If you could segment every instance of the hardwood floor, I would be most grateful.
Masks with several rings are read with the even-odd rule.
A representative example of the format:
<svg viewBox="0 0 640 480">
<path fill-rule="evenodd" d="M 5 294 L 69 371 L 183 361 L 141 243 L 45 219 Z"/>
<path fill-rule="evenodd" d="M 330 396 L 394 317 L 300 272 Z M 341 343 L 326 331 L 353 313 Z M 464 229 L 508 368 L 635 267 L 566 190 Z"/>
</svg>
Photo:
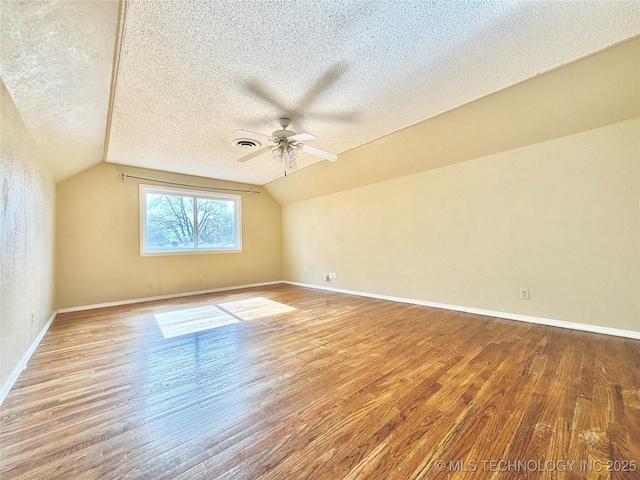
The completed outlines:
<svg viewBox="0 0 640 480">
<path fill-rule="evenodd" d="M 567 479 L 640 479 L 640 341 L 534 325 L 412 305 L 281 285 L 59 315 L 0 410 L 0 479 L 106 479 L 116 478 L 167 479 Z M 213 325 L 200 317 L 214 308 Z M 194 332 L 200 324 L 217 327 Z M 187 321 L 182 331 L 174 324 Z"/>
</svg>

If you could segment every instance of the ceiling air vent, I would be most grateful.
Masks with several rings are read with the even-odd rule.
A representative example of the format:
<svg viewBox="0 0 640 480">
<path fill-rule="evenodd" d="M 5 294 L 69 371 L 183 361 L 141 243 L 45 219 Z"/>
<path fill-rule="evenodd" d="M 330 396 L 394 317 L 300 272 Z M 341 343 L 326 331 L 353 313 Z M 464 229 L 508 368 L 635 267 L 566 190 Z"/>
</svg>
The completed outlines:
<svg viewBox="0 0 640 480">
<path fill-rule="evenodd" d="M 233 141 L 234 146 L 241 149 L 247 150 L 251 150 L 257 148 L 261 146 L 261 143 L 255 140 L 246 138 L 240 138 Z"/>
</svg>

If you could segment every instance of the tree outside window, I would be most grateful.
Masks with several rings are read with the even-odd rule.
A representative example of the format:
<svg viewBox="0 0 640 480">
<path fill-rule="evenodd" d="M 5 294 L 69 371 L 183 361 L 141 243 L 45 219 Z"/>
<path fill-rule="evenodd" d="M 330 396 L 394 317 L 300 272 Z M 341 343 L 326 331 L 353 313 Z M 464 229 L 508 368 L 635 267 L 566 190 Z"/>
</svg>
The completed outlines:
<svg viewBox="0 0 640 480">
<path fill-rule="evenodd" d="M 142 246 L 141 250 L 142 254 L 207 251 L 234 251 L 241 250 L 240 226 L 240 197 L 235 195 L 212 194 L 178 189 L 172 189 L 141 185 L 141 228 Z"/>
</svg>

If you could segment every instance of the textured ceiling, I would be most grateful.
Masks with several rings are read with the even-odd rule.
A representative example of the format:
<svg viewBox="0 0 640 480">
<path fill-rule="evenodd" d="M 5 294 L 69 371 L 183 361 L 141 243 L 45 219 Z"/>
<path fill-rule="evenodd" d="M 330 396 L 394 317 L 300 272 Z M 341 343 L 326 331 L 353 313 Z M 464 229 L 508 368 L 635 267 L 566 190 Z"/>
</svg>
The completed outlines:
<svg viewBox="0 0 640 480">
<path fill-rule="evenodd" d="M 2 78 L 32 136 L 48 160 L 55 179 L 59 181 L 101 161 L 104 154 L 105 131 L 109 100 L 119 3 L 115 1 L 0 1 L 2 31 L 0 57 Z"/>
<path fill-rule="evenodd" d="M 123 7 L 122 41 L 111 109 L 109 103 L 120 1 L 2 0 L 2 78 L 31 133 L 50 160 L 55 179 L 61 180 L 101 160 L 261 185 L 282 176 L 282 167 L 267 154 L 241 164 L 235 161 L 247 152 L 232 146 L 236 128 L 271 133 L 284 113 L 295 117 L 290 129 L 318 136 L 310 145 L 340 153 L 573 61 L 640 34 L 640 1 L 576 2 L 570 1 L 532 2 L 372 1 L 354 0 L 330 1 L 125 1 Z M 301 154 L 300 168 L 314 163 L 318 159 Z"/>
<path fill-rule="evenodd" d="M 235 1 L 147 2 L 128 1 L 107 161 L 257 184 L 263 184 L 282 176 L 282 167 L 267 154 L 239 164 L 236 160 L 246 153 L 232 146 L 238 128 L 270 133 L 277 128 L 277 118 L 285 111 L 300 116 L 291 126 L 294 131 L 311 133 L 319 137 L 312 145 L 340 153 L 470 101 L 559 66 L 640 33 L 639 2 L 403 2 L 323 1 L 239 2 Z M 318 160 L 308 156 L 297 163 L 303 167 Z"/>
</svg>

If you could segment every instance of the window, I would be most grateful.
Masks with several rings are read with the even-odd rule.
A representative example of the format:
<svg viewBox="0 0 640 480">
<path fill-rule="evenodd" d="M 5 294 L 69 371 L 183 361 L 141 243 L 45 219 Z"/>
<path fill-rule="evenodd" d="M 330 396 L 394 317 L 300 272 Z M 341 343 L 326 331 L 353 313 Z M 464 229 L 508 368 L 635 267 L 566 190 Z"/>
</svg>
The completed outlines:
<svg viewBox="0 0 640 480">
<path fill-rule="evenodd" d="M 241 197 L 237 195 L 220 194 L 182 189 L 151 186 L 140 184 L 140 217 L 141 255 L 156 254 L 216 252 L 241 251 Z"/>
</svg>

